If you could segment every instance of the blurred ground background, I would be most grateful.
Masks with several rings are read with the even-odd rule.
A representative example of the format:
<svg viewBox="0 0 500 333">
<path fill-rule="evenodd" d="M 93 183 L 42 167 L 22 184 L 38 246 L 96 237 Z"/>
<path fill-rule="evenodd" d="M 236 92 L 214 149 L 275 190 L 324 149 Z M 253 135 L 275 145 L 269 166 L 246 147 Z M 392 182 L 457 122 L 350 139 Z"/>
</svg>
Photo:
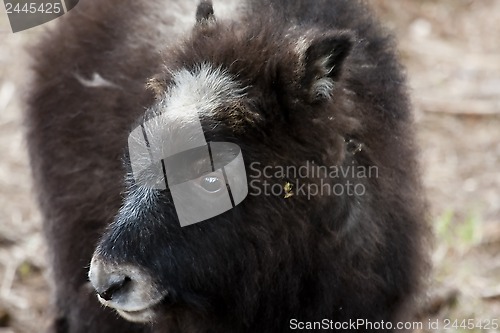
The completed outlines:
<svg viewBox="0 0 500 333">
<path fill-rule="evenodd" d="M 500 318 L 500 0 L 371 0 L 371 4 L 375 7 L 387 27 L 393 30 L 398 39 L 401 59 L 407 67 L 415 109 L 425 184 L 431 205 L 432 224 L 435 234 L 433 257 L 434 268 L 429 283 L 428 299 L 422 306 L 420 318 L 424 324 L 430 319 L 465 319 L 488 320 Z M 41 220 L 34 201 L 22 126 L 22 99 L 29 78 L 28 57 L 22 46 L 35 40 L 43 26 L 15 34 L 11 34 L 4 8 L 0 4 L 0 333 L 26 333 L 41 332 L 48 309 L 48 284 L 44 241 L 41 235 Z M 450 330 L 459 332 L 500 332 L 500 330 L 477 328 L 471 330 L 460 328 Z M 436 330 L 423 329 L 426 332 L 445 332 L 443 327 Z"/>
</svg>

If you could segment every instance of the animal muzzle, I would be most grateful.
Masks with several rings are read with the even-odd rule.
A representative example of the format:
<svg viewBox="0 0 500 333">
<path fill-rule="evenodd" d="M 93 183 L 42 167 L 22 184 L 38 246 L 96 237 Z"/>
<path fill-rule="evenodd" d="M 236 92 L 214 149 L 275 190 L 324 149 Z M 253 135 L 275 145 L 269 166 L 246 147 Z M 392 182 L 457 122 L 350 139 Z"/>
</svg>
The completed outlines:
<svg viewBox="0 0 500 333">
<path fill-rule="evenodd" d="M 92 259 L 89 271 L 89 280 L 96 291 L 99 301 L 104 305 L 113 308 L 126 319 L 137 322 L 149 322 L 154 320 L 155 314 L 155 310 L 167 293 L 159 288 L 150 274 L 141 268 L 130 264 L 118 264 L 114 262 L 110 262 L 105 259 L 99 254 L 95 254 Z"/>
</svg>

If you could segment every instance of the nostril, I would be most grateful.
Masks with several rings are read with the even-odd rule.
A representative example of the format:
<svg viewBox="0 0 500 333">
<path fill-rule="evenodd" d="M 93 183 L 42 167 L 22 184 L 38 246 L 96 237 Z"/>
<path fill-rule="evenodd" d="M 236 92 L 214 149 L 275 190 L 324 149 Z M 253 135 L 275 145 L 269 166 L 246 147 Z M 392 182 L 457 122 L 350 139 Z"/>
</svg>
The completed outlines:
<svg viewBox="0 0 500 333">
<path fill-rule="evenodd" d="M 115 294 L 126 286 L 131 280 L 128 276 L 125 276 L 115 281 L 112 281 L 106 290 L 102 292 L 98 292 L 99 296 L 105 300 L 108 301 L 112 299 L 114 294 Z"/>
</svg>

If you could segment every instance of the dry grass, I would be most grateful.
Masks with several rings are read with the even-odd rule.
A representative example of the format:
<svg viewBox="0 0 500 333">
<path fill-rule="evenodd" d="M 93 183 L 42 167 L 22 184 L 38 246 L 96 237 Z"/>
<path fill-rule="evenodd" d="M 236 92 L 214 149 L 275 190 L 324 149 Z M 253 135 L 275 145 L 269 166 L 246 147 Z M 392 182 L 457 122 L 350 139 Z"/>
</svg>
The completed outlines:
<svg viewBox="0 0 500 333">
<path fill-rule="evenodd" d="M 425 324 L 429 318 L 486 319 L 500 318 L 500 41 L 500 0 L 371 0 L 387 26 L 395 31 L 400 42 L 401 56 L 408 70 L 416 112 L 424 171 L 424 179 L 431 205 L 432 222 L 436 232 L 436 238 L 433 256 L 434 268 L 430 283 L 430 294 L 455 296 L 431 298 L 433 304 L 423 309 L 422 319 Z M 41 233 L 41 221 L 34 202 L 21 121 L 23 91 L 29 80 L 27 58 L 22 45 L 35 39 L 40 28 L 16 34 L 11 33 L 2 7 L 0 14 L 0 333 L 12 332 L 23 333 L 39 332 L 44 323 L 44 316 L 48 302 L 45 247 Z M 424 330 L 436 332 L 445 331 L 441 328 L 437 330 Z"/>
</svg>

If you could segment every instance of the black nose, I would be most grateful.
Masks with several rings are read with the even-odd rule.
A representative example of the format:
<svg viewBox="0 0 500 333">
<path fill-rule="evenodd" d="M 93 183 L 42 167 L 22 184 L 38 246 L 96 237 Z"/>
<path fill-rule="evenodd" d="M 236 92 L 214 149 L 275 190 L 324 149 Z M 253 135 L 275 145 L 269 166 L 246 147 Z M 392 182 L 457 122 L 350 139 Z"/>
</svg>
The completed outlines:
<svg viewBox="0 0 500 333">
<path fill-rule="evenodd" d="M 132 280 L 127 276 L 122 276 L 124 277 L 118 276 L 119 277 L 115 276 L 114 277 L 101 286 L 100 287 L 97 291 L 100 297 L 107 301 L 111 300 L 112 299 L 114 294 L 116 294 L 120 291 L 126 287 L 126 285 Z"/>
<path fill-rule="evenodd" d="M 89 279 L 97 294 L 104 300 L 108 301 L 112 300 L 115 301 L 126 296 L 132 287 L 132 279 L 130 274 L 135 271 L 132 269 L 125 268 L 127 267 L 110 264 L 103 261 L 98 258 L 93 258 L 89 271 Z"/>
</svg>

